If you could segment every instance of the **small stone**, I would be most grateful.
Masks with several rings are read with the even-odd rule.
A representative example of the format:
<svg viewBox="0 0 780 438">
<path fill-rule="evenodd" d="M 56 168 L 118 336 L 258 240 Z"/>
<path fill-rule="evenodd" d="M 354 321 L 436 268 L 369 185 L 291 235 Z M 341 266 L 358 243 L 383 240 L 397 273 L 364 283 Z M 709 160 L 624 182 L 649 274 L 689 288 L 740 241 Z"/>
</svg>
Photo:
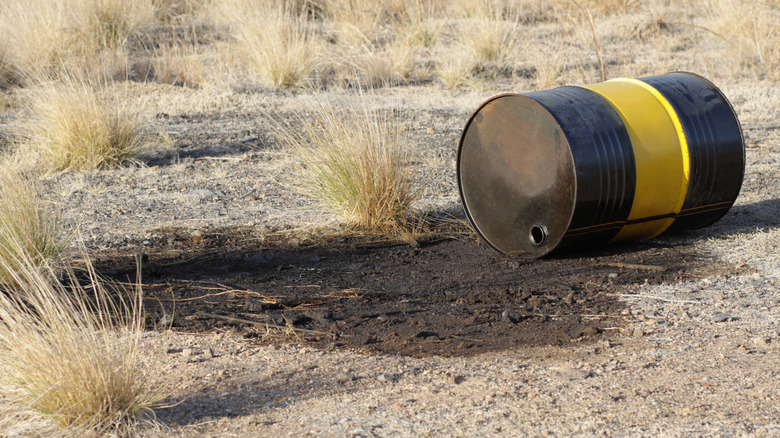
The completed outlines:
<svg viewBox="0 0 780 438">
<path fill-rule="evenodd" d="M 582 335 L 586 336 L 590 336 L 595 335 L 601 332 L 601 329 L 597 327 L 591 326 L 589 326 L 583 330 Z"/>
<path fill-rule="evenodd" d="M 257 140 L 257 137 L 253 136 L 248 136 L 241 140 L 241 143 L 245 144 L 253 141 Z"/>
<path fill-rule="evenodd" d="M 168 328 L 172 325 L 173 321 L 173 319 L 170 314 L 165 313 L 159 320 L 157 324 L 158 329 L 159 328 Z"/>
<path fill-rule="evenodd" d="M 398 411 L 398 410 L 402 410 L 406 407 L 404 405 L 399 402 L 395 402 L 393 406 L 392 405 L 392 409 Z"/>
<path fill-rule="evenodd" d="M 269 262 L 267 258 L 264 255 L 260 254 L 256 254 L 246 258 L 246 261 L 257 263 L 267 263 Z"/>
<path fill-rule="evenodd" d="M 187 194 L 192 198 L 200 200 L 206 200 L 215 198 L 219 197 L 217 192 L 206 189 L 194 189 Z"/>
<path fill-rule="evenodd" d="M 714 315 L 711 319 L 711 321 L 717 323 L 730 321 L 736 319 L 731 315 L 720 313 Z"/>
<path fill-rule="evenodd" d="M 457 376 L 454 376 L 453 381 L 456 385 L 458 385 L 462 383 L 466 380 L 464 376 L 459 375 L 455 375 Z"/>
<path fill-rule="evenodd" d="M 381 374 L 376 378 L 380 381 L 387 383 L 394 383 L 400 380 L 401 379 L 401 375 L 397 373 L 386 372 Z"/>
<path fill-rule="evenodd" d="M 591 371 L 574 368 L 561 368 L 556 370 L 555 371 L 555 376 L 562 380 L 574 381 L 588 378 L 593 376 Z"/>
<path fill-rule="evenodd" d="M 436 132 L 435 128 L 431 127 L 428 127 L 426 130 L 427 133 L 430 134 L 435 134 Z"/>
<path fill-rule="evenodd" d="M 206 348 L 204 351 L 204 357 L 207 359 L 211 359 L 217 356 L 212 348 Z"/>
<path fill-rule="evenodd" d="M 338 383 L 342 384 L 353 381 L 355 380 L 355 376 L 350 373 L 344 372 L 337 374 L 335 378 Z"/>
<path fill-rule="evenodd" d="M 753 339 L 753 344 L 758 347 L 766 347 L 768 343 L 766 339 L 759 337 L 757 337 Z"/>
<path fill-rule="evenodd" d="M 280 314 L 271 314 L 267 316 L 268 323 L 269 323 L 276 326 L 285 326 L 286 322 L 284 316 Z"/>
<path fill-rule="evenodd" d="M 192 356 L 194 351 L 190 348 L 184 348 L 183 350 L 182 348 L 181 354 L 182 358 L 187 359 L 188 359 Z"/>
<path fill-rule="evenodd" d="M 613 272 L 608 274 L 608 278 L 613 279 L 617 278 L 618 276 L 618 274 Z"/>
<path fill-rule="evenodd" d="M 525 319 L 526 315 L 519 311 L 514 309 L 508 309 L 503 311 L 501 317 L 501 321 L 504 322 L 517 323 Z"/>
<path fill-rule="evenodd" d="M 297 238 L 290 238 L 287 243 L 290 248 L 298 248 L 300 245 L 300 240 Z"/>
<path fill-rule="evenodd" d="M 645 334 L 644 330 L 640 327 L 636 327 L 633 331 L 632 336 L 635 337 L 640 338 L 638 337 L 643 337 Z"/>
</svg>

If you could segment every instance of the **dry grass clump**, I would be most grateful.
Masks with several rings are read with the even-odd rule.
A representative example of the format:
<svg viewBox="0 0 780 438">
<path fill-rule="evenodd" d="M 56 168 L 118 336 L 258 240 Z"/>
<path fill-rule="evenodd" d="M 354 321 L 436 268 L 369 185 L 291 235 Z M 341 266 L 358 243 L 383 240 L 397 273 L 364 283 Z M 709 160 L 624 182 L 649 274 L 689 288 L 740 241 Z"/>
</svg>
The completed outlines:
<svg viewBox="0 0 780 438">
<path fill-rule="evenodd" d="M 477 63 L 482 63 L 496 61 L 500 61 L 511 53 L 514 48 L 518 32 L 517 22 L 498 20 L 487 17 L 480 17 L 464 22 L 460 27 L 460 42 L 467 52 L 471 54 Z"/>
<path fill-rule="evenodd" d="M 5 42 L 7 63 L 15 74 L 15 81 L 23 83 L 34 82 L 39 73 L 49 74 L 81 64 L 86 60 L 88 64 L 107 56 L 111 57 L 111 52 L 122 49 L 129 39 L 140 34 L 154 22 L 154 7 L 151 0 L 139 0 L 130 2 L 122 0 L 8 0 L 0 3 L 0 26 L 3 30 Z"/>
<path fill-rule="evenodd" d="M 41 197 L 39 184 L 33 178 L 23 175 L 8 165 L 2 165 L 0 169 L 0 260 L 4 261 L 0 266 L 0 284 L 8 284 L 12 280 L 15 271 L 19 269 L 18 263 L 28 264 L 37 268 L 46 268 L 57 259 L 70 240 L 70 235 L 61 221 L 55 207 L 45 204 Z"/>
<path fill-rule="evenodd" d="M 305 114 L 296 114 L 293 122 L 277 126 L 278 138 L 301 163 L 300 178 L 301 187 L 308 194 L 341 217 L 349 227 L 363 231 L 381 234 L 392 234 L 397 232 L 409 210 L 411 204 L 419 195 L 418 179 L 410 166 L 413 151 L 392 111 L 369 108 L 365 98 L 361 98 L 361 104 L 342 109 L 322 104 Z"/>
<path fill-rule="evenodd" d="M 568 59 L 569 52 L 564 42 L 559 40 L 548 45 L 540 42 L 535 45 L 535 50 L 529 53 L 529 59 L 533 64 L 534 68 L 533 77 L 535 80 L 535 85 L 537 89 L 545 89 L 560 85 L 562 85 L 563 73 L 565 69 L 565 64 Z"/>
<path fill-rule="evenodd" d="M 0 267 L 12 273 L 14 286 L 0 291 L 0 389 L 8 405 L 6 409 L 41 413 L 57 425 L 73 432 L 125 433 L 136 428 L 139 422 L 150 421 L 153 407 L 159 398 L 146 388 L 137 368 L 140 340 L 143 329 L 140 292 L 130 299 L 125 300 L 113 298 L 97 279 L 93 271 L 88 270 L 91 280 L 86 287 L 80 286 L 71 272 L 67 285 L 60 284 L 52 270 L 39 268 L 21 255 L 21 243 L 5 235 L 3 253 L 20 255 L 14 259 L 0 258 Z"/>
<path fill-rule="evenodd" d="M 336 28 L 339 32 L 349 29 L 354 29 L 360 34 L 368 36 L 370 38 L 374 38 L 384 20 L 387 15 L 388 4 L 385 2 L 378 2 L 371 0 L 326 0 L 321 2 L 324 15 Z"/>
<path fill-rule="evenodd" d="M 0 90 L 7 88 L 12 85 L 16 81 L 15 77 L 17 73 L 11 54 L 8 41 L 4 35 L 0 35 Z"/>
<path fill-rule="evenodd" d="M 136 0 L 132 1 L 118 0 L 79 0 L 73 7 L 69 23 L 76 28 L 72 31 L 76 38 L 81 40 L 81 46 L 89 52 L 98 52 L 103 49 L 116 49 L 122 47 L 132 35 L 140 32 L 155 21 L 155 10 L 152 0 Z"/>
<path fill-rule="evenodd" d="M 185 39 L 174 39 L 171 43 L 162 45 L 156 50 L 150 60 L 144 66 L 136 64 L 136 70 L 142 74 L 145 80 L 193 88 L 197 88 L 207 83 L 209 79 L 207 75 L 204 60 L 198 50 L 197 44 L 189 42 Z"/>
<path fill-rule="evenodd" d="M 709 20 L 713 32 L 727 40 L 731 53 L 727 58 L 741 59 L 763 79 L 774 81 L 780 80 L 780 18 L 780 3 L 775 0 L 760 0 L 746 3 L 732 0 L 725 0 L 712 4 Z"/>
<path fill-rule="evenodd" d="M 99 432 L 127 430 L 149 412 L 156 398 L 145 388 L 136 368 L 138 345 L 143 328 L 140 291 L 128 300 L 114 299 L 100 283 L 88 263 L 89 285 L 82 288 L 73 272 L 68 272 L 66 285 L 59 281 L 53 263 L 69 239 L 54 210 L 43 204 L 34 181 L 5 166 L 0 172 L 0 399 L 3 405 L 1 414 L 10 421 L 0 421 L 0 435 L 39 433 L 47 429 L 43 416 L 79 436 L 86 429 Z"/>
<path fill-rule="evenodd" d="M 31 117 L 23 123 L 17 135 L 19 144 L 17 151 L 24 157 L 30 157 L 35 165 L 45 172 L 104 169 L 121 165 L 129 161 L 150 142 L 142 131 L 142 125 L 139 113 L 130 108 L 117 89 L 77 79 L 69 79 L 45 84 L 32 89 L 28 100 Z"/>
<path fill-rule="evenodd" d="M 423 74 L 416 70 L 414 50 L 403 42 L 397 41 L 373 42 L 366 35 L 358 34 L 354 28 L 352 33 L 340 35 L 339 41 L 332 47 L 331 52 L 334 56 L 329 62 L 333 71 L 335 82 L 343 86 L 355 86 L 366 88 L 395 85 L 417 79 Z"/>
<path fill-rule="evenodd" d="M 321 41 L 308 22 L 306 15 L 298 15 L 284 2 L 271 2 L 260 0 L 232 0 L 217 4 L 217 13 L 227 21 L 238 51 L 245 64 L 256 77 L 267 86 L 284 88 L 298 86 L 304 84 L 315 70 L 321 51 Z"/>
<path fill-rule="evenodd" d="M 437 64 L 435 71 L 436 78 L 451 90 L 464 85 L 474 80 L 471 73 L 473 64 L 470 58 L 462 55 L 458 52 L 450 51 L 449 56 L 441 60 Z"/>
<path fill-rule="evenodd" d="M 445 26 L 444 16 L 445 12 L 441 2 L 434 0 L 419 0 L 407 2 L 401 19 L 398 26 L 398 30 L 405 44 L 412 47 L 417 47 L 428 48 L 433 46 L 439 41 L 439 37 Z"/>
<path fill-rule="evenodd" d="M 205 0 L 152 0 L 152 4 L 154 12 L 154 17 L 160 22 L 167 25 L 190 21 L 192 17 L 202 10 L 205 5 Z"/>
</svg>

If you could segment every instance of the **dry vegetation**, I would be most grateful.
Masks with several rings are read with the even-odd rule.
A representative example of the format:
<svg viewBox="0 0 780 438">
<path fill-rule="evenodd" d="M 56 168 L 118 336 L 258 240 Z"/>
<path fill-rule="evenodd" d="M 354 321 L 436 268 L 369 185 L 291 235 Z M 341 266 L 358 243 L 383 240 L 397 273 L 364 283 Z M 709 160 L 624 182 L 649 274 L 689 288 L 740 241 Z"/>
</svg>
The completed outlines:
<svg viewBox="0 0 780 438">
<path fill-rule="evenodd" d="M 402 123 L 389 111 L 371 109 L 365 103 L 362 107 L 340 110 L 322 103 L 305 114 L 297 114 L 291 122 L 276 128 L 280 142 L 287 146 L 300 161 L 301 187 L 309 195 L 340 215 L 349 226 L 361 231 L 392 235 L 404 228 L 403 221 L 409 212 L 410 206 L 419 194 L 419 182 L 408 163 L 414 155 L 413 147 L 402 131 Z"/>
<path fill-rule="evenodd" d="M 776 0 L 732 1 L 643 2 L 627 0 L 399 0 L 379 3 L 367 0 L 135 0 L 5 0 L 0 5 L 0 111 L 13 104 L 26 111 L 11 133 L 1 133 L 0 146 L 15 155 L 6 159 L 0 180 L 0 276 L 7 289 L 0 293 L 0 366 L 6 398 L 43 413 L 62 426 L 119 431 L 131 426 L 153 403 L 134 367 L 141 320 L 137 302 L 113 302 L 93 275 L 88 290 L 71 281 L 64 287 L 51 264 L 65 247 L 68 237 L 50 208 L 39 203 L 34 180 L 9 170 L 9 166 L 25 166 L 39 174 L 99 170 L 134 162 L 137 153 L 156 142 L 141 108 L 132 108 L 122 90 L 127 81 L 164 83 L 182 87 L 227 89 L 242 92 L 288 92 L 345 89 L 360 96 L 374 88 L 425 85 L 457 91 L 469 87 L 492 90 L 541 89 L 567 83 L 593 82 L 606 78 L 660 73 L 678 69 L 693 69 L 715 80 L 722 78 L 772 82 L 780 81 L 780 5 Z M 278 140 L 298 157 L 308 194 L 341 214 L 351 227 L 395 233 L 419 190 L 408 166 L 412 152 L 391 109 L 369 109 L 365 103 L 345 108 L 323 101 L 319 107 L 277 125 Z M 7 419 L 29 418 L 19 412 L 0 423 L 0 434 L 22 426 Z M 642 59 L 651 47 L 653 60 Z"/>
<path fill-rule="evenodd" d="M 151 413 L 150 408 L 157 399 L 145 386 L 135 362 L 143 326 L 140 290 L 128 294 L 123 291 L 111 293 L 103 287 L 87 261 L 85 267 L 88 280 L 80 282 L 72 270 L 64 268 L 58 259 L 70 236 L 60 222 L 56 210 L 42 201 L 37 191 L 38 183 L 5 167 L 0 175 L 0 331 L 0 395 L 2 402 L 0 429 L 5 436 L 12 431 L 33 430 L 55 432 L 52 426 L 58 426 L 75 434 L 89 432 L 122 432 L 132 430 Z"/>
</svg>

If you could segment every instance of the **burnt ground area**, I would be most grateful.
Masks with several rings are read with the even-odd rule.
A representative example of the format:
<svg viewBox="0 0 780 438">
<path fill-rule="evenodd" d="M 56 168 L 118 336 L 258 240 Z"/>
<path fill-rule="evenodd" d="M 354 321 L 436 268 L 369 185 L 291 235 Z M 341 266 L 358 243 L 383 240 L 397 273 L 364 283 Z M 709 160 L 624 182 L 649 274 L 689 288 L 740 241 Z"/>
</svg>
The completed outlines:
<svg viewBox="0 0 780 438">
<path fill-rule="evenodd" d="M 686 246 L 667 246 L 652 242 L 607 246 L 591 251 L 528 261 L 504 257 L 473 238 L 424 242 L 414 248 L 407 244 L 369 243 L 345 239 L 310 245 L 288 238 L 273 241 L 253 239 L 246 230 L 218 230 L 198 235 L 167 229 L 143 246 L 143 278 L 148 325 L 153 328 L 190 332 L 233 330 L 259 342 L 296 342 L 323 348 L 355 348 L 378 352 L 417 356 L 436 355 L 451 356 L 470 355 L 525 346 L 558 345 L 610 336 L 631 317 L 618 295 L 632 292 L 633 285 L 683 281 L 715 275 L 727 275 L 736 268 L 720 264 Z M 98 254 L 94 262 L 103 275 L 122 281 L 135 279 L 135 253 Z"/>
</svg>

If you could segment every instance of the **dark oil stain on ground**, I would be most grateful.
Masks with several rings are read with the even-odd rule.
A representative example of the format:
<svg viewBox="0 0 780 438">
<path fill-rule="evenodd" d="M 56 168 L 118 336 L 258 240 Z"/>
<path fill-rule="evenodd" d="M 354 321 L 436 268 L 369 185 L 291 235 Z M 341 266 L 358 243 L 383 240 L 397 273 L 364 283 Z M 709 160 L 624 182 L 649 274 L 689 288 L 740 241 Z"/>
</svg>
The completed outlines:
<svg viewBox="0 0 780 438">
<path fill-rule="evenodd" d="M 377 352 L 417 356 L 435 355 L 461 356 L 528 346 L 561 345 L 611 336 L 628 318 L 624 303 L 616 295 L 629 291 L 635 285 L 682 281 L 714 275 L 728 275 L 731 269 L 693 252 L 690 247 L 668 247 L 652 242 L 603 247 L 593 251 L 530 261 L 506 258 L 473 238 L 423 243 L 415 248 L 405 244 L 370 244 L 343 240 L 315 245 L 298 245 L 296 240 L 259 243 L 240 230 L 219 230 L 194 238 L 189 234 L 165 229 L 144 250 L 143 278 L 149 327 L 162 323 L 177 331 L 198 332 L 232 329 L 260 342 L 278 342 L 282 339 L 324 348 L 356 348 Z M 135 279 L 134 256 L 128 252 L 98 255 L 96 263 L 103 273 L 118 279 Z"/>
</svg>

